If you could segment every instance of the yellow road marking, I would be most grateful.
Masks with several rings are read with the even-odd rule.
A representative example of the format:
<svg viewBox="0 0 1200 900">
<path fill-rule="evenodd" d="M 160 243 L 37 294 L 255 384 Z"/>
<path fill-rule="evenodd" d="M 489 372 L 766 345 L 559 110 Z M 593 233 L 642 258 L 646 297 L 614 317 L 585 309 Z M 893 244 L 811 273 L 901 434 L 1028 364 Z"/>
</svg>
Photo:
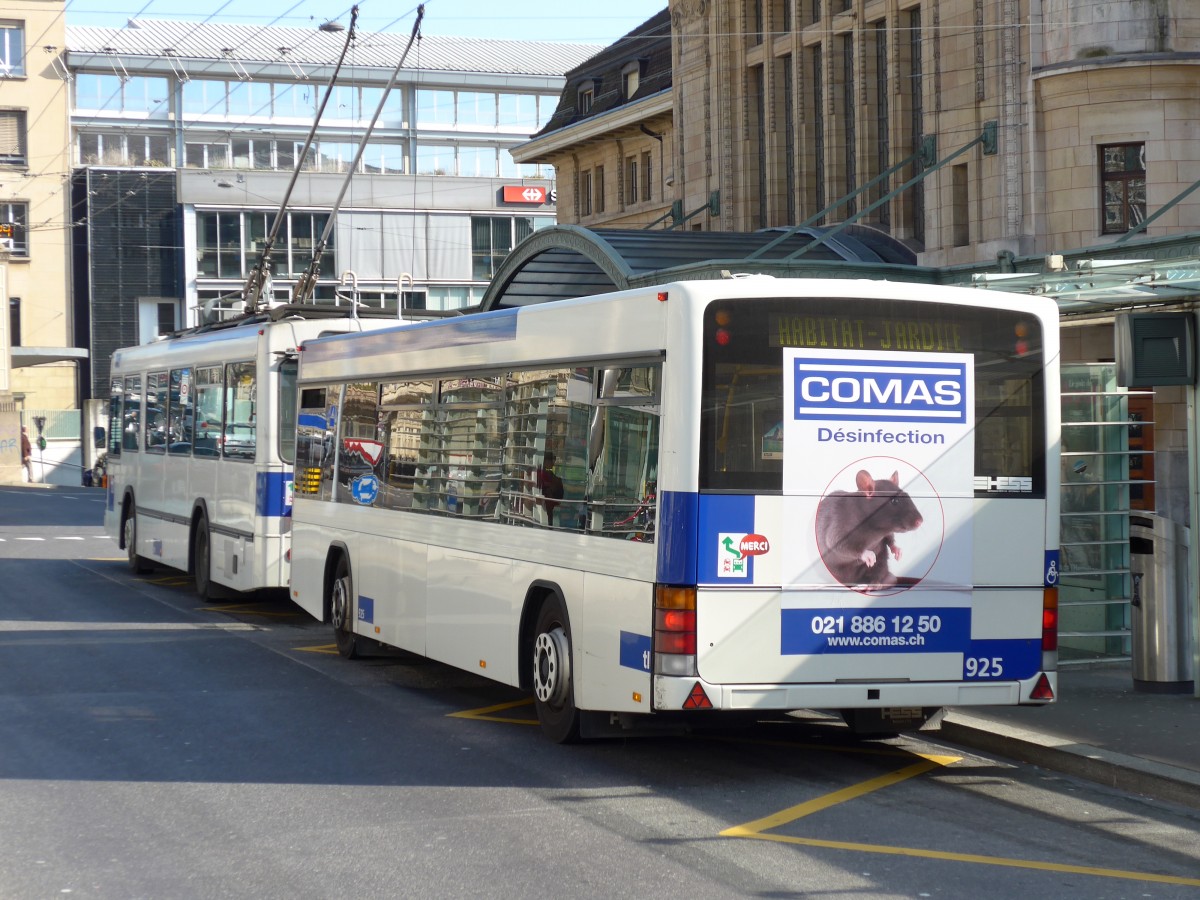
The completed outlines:
<svg viewBox="0 0 1200 900">
<path fill-rule="evenodd" d="M 957 757 L 930 758 L 896 771 L 834 792 L 763 818 L 719 832 L 721 836 L 736 837 L 759 837 L 761 832 L 782 826 L 830 807 L 911 778 L 944 765 L 940 760 L 958 761 Z"/>
<path fill-rule="evenodd" d="M 495 716 L 490 714 L 524 706 L 530 706 L 534 703 L 532 697 L 508 702 L 482 708 L 446 714 L 450 717 L 454 717 L 522 725 L 539 725 L 538 721 L 534 719 L 526 719 Z"/>
<path fill-rule="evenodd" d="M 836 805 L 907 780 L 937 768 L 957 762 L 961 757 L 921 755 L 924 761 L 783 810 L 779 812 L 720 832 L 720 836 L 763 840 L 804 846 L 979 864 L 1021 869 L 1085 875 L 1175 885 L 1200 886 L 1200 879 L 1067 864 L 1033 861 L 973 854 L 800 837 L 765 833 L 770 829 L 777 828 Z"/>
<path fill-rule="evenodd" d="M 297 647 L 292 649 L 299 652 L 307 652 L 333 654 L 338 654 L 336 644 L 328 644 L 309 647 Z"/>
</svg>

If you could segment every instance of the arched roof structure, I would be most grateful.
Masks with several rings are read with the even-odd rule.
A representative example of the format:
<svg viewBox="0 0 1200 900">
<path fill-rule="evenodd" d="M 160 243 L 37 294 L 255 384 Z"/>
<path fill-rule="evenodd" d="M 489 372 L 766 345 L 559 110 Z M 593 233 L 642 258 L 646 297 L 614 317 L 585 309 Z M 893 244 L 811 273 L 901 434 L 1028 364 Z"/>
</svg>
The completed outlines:
<svg viewBox="0 0 1200 900">
<path fill-rule="evenodd" d="M 482 310 L 503 309 L 671 281 L 719 278 L 725 273 L 763 273 L 786 277 L 858 277 L 940 281 L 934 270 L 916 266 L 916 253 L 890 235 L 865 226 L 849 226 L 837 230 L 819 227 L 741 232 L 661 231 L 610 229 L 590 229 L 574 225 L 560 225 L 536 231 L 517 246 L 503 262 L 485 293 L 481 306 Z"/>
</svg>

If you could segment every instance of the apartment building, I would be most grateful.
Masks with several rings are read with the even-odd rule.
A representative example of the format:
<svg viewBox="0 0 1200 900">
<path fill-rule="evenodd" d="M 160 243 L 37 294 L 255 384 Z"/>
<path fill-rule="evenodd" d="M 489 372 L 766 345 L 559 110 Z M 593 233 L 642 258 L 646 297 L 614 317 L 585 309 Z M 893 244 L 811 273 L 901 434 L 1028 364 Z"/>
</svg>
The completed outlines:
<svg viewBox="0 0 1200 900">
<path fill-rule="evenodd" d="M 0 357 L 4 343 L 11 347 L 9 383 L 15 407 L 24 410 L 74 408 L 78 402 L 78 360 L 85 354 L 76 348 L 76 325 L 68 298 L 70 278 L 70 143 L 69 130 L 70 76 L 60 59 L 65 45 L 64 3 L 39 0 L 11 0 L 0 13 L 0 254 L 5 255 L 6 281 L 4 341 L 0 341 Z"/>
</svg>

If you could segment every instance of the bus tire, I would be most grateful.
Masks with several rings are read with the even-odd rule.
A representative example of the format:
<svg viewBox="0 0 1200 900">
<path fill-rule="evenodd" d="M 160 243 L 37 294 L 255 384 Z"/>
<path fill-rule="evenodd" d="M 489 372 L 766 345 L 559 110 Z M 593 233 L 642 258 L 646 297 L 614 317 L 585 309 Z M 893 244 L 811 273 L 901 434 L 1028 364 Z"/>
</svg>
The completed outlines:
<svg viewBox="0 0 1200 900">
<path fill-rule="evenodd" d="M 211 578 L 211 536 L 207 516 L 202 512 L 196 523 L 193 535 L 193 561 L 195 589 L 199 597 L 204 600 L 214 599 L 213 585 Z"/>
<path fill-rule="evenodd" d="M 150 572 L 152 567 L 148 560 L 138 554 L 136 550 L 137 544 L 136 505 L 131 498 L 126 505 L 122 527 L 122 532 L 129 568 L 134 574 L 144 574 Z"/>
<path fill-rule="evenodd" d="M 532 653 L 532 679 L 535 707 L 540 725 L 545 735 L 557 743 L 574 743 L 580 739 L 580 715 L 574 700 L 570 627 L 562 600 L 557 595 L 549 595 L 542 604 L 535 624 Z"/>
<path fill-rule="evenodd" d="M 354 595 L 349 563 L 344 555 L 339 555 L 333 578 L 330 583 L 328 597 L 331 622 L 333 626 L 336 646 L 339 653 L 343 658 L 354 659 L 360 655 L 357 635 L 353 632 L 354 616 Z"/>
</svg>

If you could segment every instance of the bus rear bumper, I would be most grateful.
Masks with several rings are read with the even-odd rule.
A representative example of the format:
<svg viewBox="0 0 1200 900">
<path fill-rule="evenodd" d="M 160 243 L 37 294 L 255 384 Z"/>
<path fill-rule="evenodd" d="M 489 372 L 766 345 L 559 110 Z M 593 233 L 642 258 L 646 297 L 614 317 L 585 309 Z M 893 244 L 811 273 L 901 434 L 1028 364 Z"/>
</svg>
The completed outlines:
<svg viewBox="0 0 1200 900">
<path fill-rule="evenodd" d="M 709 683 L 697 677 L 655 676 L 653 709 L 658 712 L 685 710 L 766 711 L 786 711 L 800 709 L 847 709 L 860 708 L 1041 705 L 1046 701 L 1030 700 L 1034 686 L 1044 673 L 1057 696 L 1057 672 L 1039 673 L 1029 679 L 1018 681 L 946 682 L 886 682 L 822 683 L 755 685 L 751 684 L 725 685 Z"/>
</svg>

